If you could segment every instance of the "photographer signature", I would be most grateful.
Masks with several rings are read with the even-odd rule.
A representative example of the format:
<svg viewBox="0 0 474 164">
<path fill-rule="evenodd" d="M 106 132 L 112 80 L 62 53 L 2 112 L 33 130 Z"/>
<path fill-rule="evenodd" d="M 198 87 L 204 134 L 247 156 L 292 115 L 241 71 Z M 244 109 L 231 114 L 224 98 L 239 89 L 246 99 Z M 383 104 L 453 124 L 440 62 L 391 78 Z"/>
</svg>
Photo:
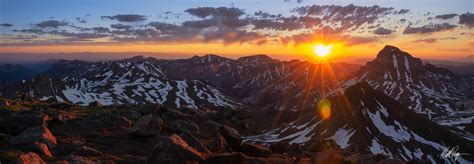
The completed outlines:
<svg viewBox="0 0 474 164">
<path fill-rule="evenodd" d="M 452 158 L 454 158 L 456 162 L 458 158 L 459 157 L 465 155 L 471 155 L 467 153 L 460 153 L 458 152 L 459 146 L 456 146 L 451 148 L 449 147 L 445 147 L 442 153 L 441 152 L 441 157 Z"/>
</svg>

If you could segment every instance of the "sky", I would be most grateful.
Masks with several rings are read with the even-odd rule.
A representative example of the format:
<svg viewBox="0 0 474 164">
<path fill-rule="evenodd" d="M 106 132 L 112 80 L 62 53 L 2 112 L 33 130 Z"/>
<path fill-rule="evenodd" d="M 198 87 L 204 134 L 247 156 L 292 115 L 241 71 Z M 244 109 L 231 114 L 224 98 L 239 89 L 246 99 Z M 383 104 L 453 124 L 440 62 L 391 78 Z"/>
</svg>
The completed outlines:
<svg viewBox="0 0 474 164">
<path fill-rule="evenodd" d="M 165 58 L 180 58 L 187 55 L 195 55 L 216 54 L 233 58 L 257 54 L 265 54 L 282 59 L 310 59 L 314 58 L 313 47 L 318 44 L 331 45 L 332 51 L 329 57 L 334 60 L 373 58 L 384 45 L 394 45 L 418 57 L 437 59 L 454 59 L 474 54 L 474 1 L 470 0 L 447 1 L 443 0 L 261 0 L 177 0 L 173 1 L 155 0 L 0 0 L 0 60 L 5 60 L 19 58 L 33 60 L 46 60 L 51 57 L 73 59 L 105 59 L 120 58 L 137 53 L 156 54 Z M 89 54 L 83 52 L 95 52 Z"/>
</svg>

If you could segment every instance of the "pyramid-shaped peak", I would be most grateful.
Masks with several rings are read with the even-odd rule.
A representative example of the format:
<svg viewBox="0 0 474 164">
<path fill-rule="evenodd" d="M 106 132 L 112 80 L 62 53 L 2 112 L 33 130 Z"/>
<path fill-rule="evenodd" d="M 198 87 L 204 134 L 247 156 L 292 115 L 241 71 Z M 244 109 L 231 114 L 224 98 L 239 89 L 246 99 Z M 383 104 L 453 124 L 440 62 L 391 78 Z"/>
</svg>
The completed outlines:
<svg viewBox="0 0 474 164">
<path fill-rule="evenodd" d="M 263 62 L 274 61 L 274 59 L 272 59 L 272 58 L 268 56 L 263 54 L 259 54 L 259 55 L 248 56 L 242 57 L 239 58 L 238 61 L 247 62 Z"/>
<path fill-rule="evenodd" d="M 387 45 L 378 53 L 377 58 L 378 59 L 389 59 L 394 57 L 392 56 L 401 57 L 414 58 L 409 53 L 405 52 L 394 46 L 388 45 Z"/>
</svg>

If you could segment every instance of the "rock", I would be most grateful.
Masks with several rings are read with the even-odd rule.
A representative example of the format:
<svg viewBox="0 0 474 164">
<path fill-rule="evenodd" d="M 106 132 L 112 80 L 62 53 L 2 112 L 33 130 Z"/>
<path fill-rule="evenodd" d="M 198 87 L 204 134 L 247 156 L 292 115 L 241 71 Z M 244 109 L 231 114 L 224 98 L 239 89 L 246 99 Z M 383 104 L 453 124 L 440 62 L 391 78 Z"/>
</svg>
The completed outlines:
<svg viewBox="0 0 474 164">
<path fill-rule="evenodd" d="M 0 119 L 0 131 L 7 134 L 12 135 L 17 135 L 27 129 L 31 127 L 38 126 L 45 126 L 48 119 L 48 116 L 44 114 L 38 112 L 26 111 L 20 111 L 22 112 L 17 112 L 8 116 L 4 117 L 2 115 L 2 119 Z"/>
<path fill-rule="evenodd" d="M 208 157 L 203 163 L 210 164 L 240 164 L 245 162 L 243 161 L 249 160 L 249 157 L 245 156 L 243 153 L 239 152 L 235 152 L 233 153 L 229 153 L 215 154 Z"/>
<path fill-rule="evenodd" d="M 197 150 L 201 153 L 206 154 L 210 153 L 208 149 L 197 140 L 191 133 L 187 132 L 184 132 L 180 134 L 180 136 L 188 145 Z"/>
<path fill-rule="evenodd" d="M 163 121 L 159 116 L 149 114 L 141 117 L 133 126 L 131 132 L 133 135 L 144 136 L 152 136 L 156 135 L 160 133 L 162 127 Z"/>
<path fill-rule="evenodd" d="M 387 159 L 377 162 L 377 164 L 402 164 L 406 163 L 398 159 Z M 427 161 L 426 162 L 427 163 L 431 163 Z M 425 163 L 425 162 L 421 162 L 421 163 Z"/>
<path fill-rule="evenodd" d="M 171 123 L 171 125 L 170 130 L 174 133 L 179 134 L 186 131 L 192 133 L 194 135 L 199 133 L 199 128 L 196 124 L 189 122 L 188 122 L 181 120 L 176 120 Z"/>
<path fill-rule="evenodd" d="M 58 163 L 63 162 L 67 164 L 67 163 L 80 164 L 92 164 L 99 163 L 101 162 L 90 160 L 90 159 L 86 157 L 80 156 L 71 155 L 71 156 L 64 157 L 63 156 L 62 161 L 56 161 L 56 163 Z"/>
<path fill-rule="evenodd" d="M 16 163 L 19 164 L 43 164 L 45 163 L 38 154 L 31 152 L 27 153 L 23 153 L 19 154 L 16 160 Z"/>
<path fill-rule="evenodd" d="M 284 141 L 279 141 L 281 142 L 274 143 L 270 145 L 270 150 L 275 153 L 284 153 L 288 152 L 290 148 L 290 144 L 289 143 Z"/>
<path fill-rule="evenodd" d="M 88 129 L 92 129 L 90 128 L 97 129 L 105 129 L 130 128 L 132 123 L 127 118 L 120 116 L 112 114 L 110 110 L 104 110 L 97 112 L 88 116 L 85 120 L 85 123 L 81 125 L 81 128 Z"/>
<path fill-rule="evenodd" d="M 247 156 L 242 153 L 238 152 L 234 152 L 232 153 L 226 153 L 216 154 L 212 155 L 205 159 L 206 160 L 202 163 L 209 164 L 232 164 L 251 163 L 260 164 L 271 163 L 275 163 L 275 164 L 279 163 L 283 164 L 288 163 L 297 163 L 291 159 L 287 158 L 273 158 L 275 157 L 269 158 L 263 158 L 251 157 Z"/>
<path fill-rule="evenodd" d="M 54 123 L 59 123 L 63 124 L 70 120 L 76 119 L 76 116 L 69 114 L 60 114 L 56 116 L 52 116 L 54 117 L 49 121 L 49 123 L 53 122 Z"/>
<path fill-rule="evenodd" d="M 230 147 L 231 147 L 233 151 L 238 151 L 241 149 L 242 145 L 242 140 L 240 135 L 238 131 L 233 128 L 223 125 L 221 126 L 220 126 L 219 130 L 221 134 L 227 142 Z"/>
<path fill-rule="evenodd" d="M 71 152 L 71 155 L 81 156 L 88 157 L 95 157 L 102 156 L 102 153 L 92 148 L 85 146 L 81 146 L 79 147 L 78 147 Z"/>
<path fill-rule="evenodd" d="M 335 140 L 328 140 L 318 139 L 314 139 L 310 141 L 312 142 L 307 142 L 310 143 L 306 145 L 305 144 L 304 149 L 311 152 L 318 152 L 327 150 L 332 149 L 340 149 L 338 145 L 333 141 Z"/>
<path fill-rule="evenodd" d="M 205 157 L 199 151 L 191 147 L 180 137 L 174 134 L 169 137 L 169 138 L 162 141 L 153 149 L 152 155 L 148 158 L 147 163 L 187 163 L 194 162 L 194 163 L 202 161 Z"/>
<path fill-rule="evenodd" d="M 328 151 L 319 152 L 316 156 L 316 160 L 315 163 L 348 163 L 351 161 L 346 161 L 343 156 L 339 155 L 340 154 L 336 151 L 332 150 L 328 150 Z"/>
<path fill-rule="evenodd" d="M 298 144 L 291 144 L 289 148 L 288 153 L 289 156 L 298 157 L 303 157 L 304 155 L 304 151 L 302 147 Z"/>
<path fill-rule="evenodd" d="M 9 142 L 9 141 L 12 137 L 12 136 L 8 134 L 0 133 L 0 147 L 6 146 Z"/>
<path fill-rule="evenodd" d="M 36 142 L 32 144 L 27 148 L 34 152 L 41 154 L 48 157 L 52 157 L 52 155 L 47 145 L 43 143 Z"/>
<path fill-rule="evenodd" d="M 44 143 L 44 144 L 48 145 L 49 148 L 54 148 L 57 144 L 56 139 L 46 126 L 37 126 L 27 129 L 18 135 L 14 137 L 10 140 L 10 144 L 15 145 L 27 145 L 32 144 L 36 142 Z"/>
<path fill-rule="evenodd" d="M 103 105 L 98 101 L 94 101 L 92 102 L 91 102 L 87 105 L 90 107 L 99 107 Z"/>
<path fill-rule="evenodd" d="M 199 132 L 196 136 L 201 139 L 201 142 L 210 150 L 214 152 L 225 152 L 229 150 L 230 149 L 226 141 L 222 135 L 220 133 L 219 126 L 220 125 L 212 121 L 207 121 L 207 122 L 200 124 L 199 125 Z"/>
<path fill-rule="evenodd" d="M 142 113 L 137 111 L 133 109 L 120 109 L 116 111 L 115 110 L 115 114 L 116 114 L 123 117 L 127 118 L 128 120 L 135 121 L 139 119 L 142 115 Z"/>
<path fill-rule="evenodd" d="M 350 163 L 375 163 L 375 161 L 372 157 L 372 155 L 364 154 L 353 154 L 355 155 L 351 155 L 351 156 L 346 158 L 346 160 L 350 161 Z"/>
<path fill-rule="evenodd" d="M 243 143 L 241 148 L 241 152 L 248 156 L 253 157 L 268 157 L 270 156 L 272 152 L 267 148 L 259 145 L 248 143 Z"/>
</svg>

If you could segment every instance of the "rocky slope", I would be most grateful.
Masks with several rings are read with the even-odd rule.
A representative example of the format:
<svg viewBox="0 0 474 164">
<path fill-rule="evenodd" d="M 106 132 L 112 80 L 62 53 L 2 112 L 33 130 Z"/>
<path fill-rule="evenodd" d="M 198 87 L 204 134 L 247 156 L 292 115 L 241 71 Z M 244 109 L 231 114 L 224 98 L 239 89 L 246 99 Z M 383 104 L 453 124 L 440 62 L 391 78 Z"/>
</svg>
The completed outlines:
<svg viewBox="0 0 474 164">
<path fill-rule="evenodd" d="M 383 155 L 375 155 L 344 151 L 337 148 L 328 146 L 317 150 L 306 149 L 298 145 L 278 144 L 269 147 L 242 141 L 241 134 L 246 135 L 249 128 L 254 123 L 249 114 L 242 110 L 208 110 L 169 109 L 152 105 L 146 106 L 85 107 L 77 106 L 62 103 L 24 102 L 19 106 L 0 107 L 0 163 L 140 163 L 329 163 L 350 163 L 402 163 L 403 161 L 389 158 Z"/>
<path fill-rule="evenodd" d="M 260 135 L 246 137 L 248 141 L 252 141 L 258 143 L 270 143 L 283 142 L 299 144 L 310 147 L 314 144 L 327 140 L 332 140 L 342 149 L 375 154 L 383 154 L 392 158 L 407 160 L 413 159 L 424 160 L 432 163 L 453 162 L 458 161 L 462 163 L 474 160 L 467 155 L 456 158 L 448 158 L 442 155 L 446 148 L 459 146 L 458 152 L 465 153 L 474 152 L 474 142 L 460 136 L 447 127 L 443 127 L 430 120 L 419 115 L 400 104 L 394 99 L 380 92 L 375 90 L 366 83 L 358 83 L 348 87 L 342 95 L 329 98 L 319 105 L 320 110 L 327 110 L 323 112 L 308 111 L 297 120 L 282 127 L 271 130 Z"/>
</svg>

